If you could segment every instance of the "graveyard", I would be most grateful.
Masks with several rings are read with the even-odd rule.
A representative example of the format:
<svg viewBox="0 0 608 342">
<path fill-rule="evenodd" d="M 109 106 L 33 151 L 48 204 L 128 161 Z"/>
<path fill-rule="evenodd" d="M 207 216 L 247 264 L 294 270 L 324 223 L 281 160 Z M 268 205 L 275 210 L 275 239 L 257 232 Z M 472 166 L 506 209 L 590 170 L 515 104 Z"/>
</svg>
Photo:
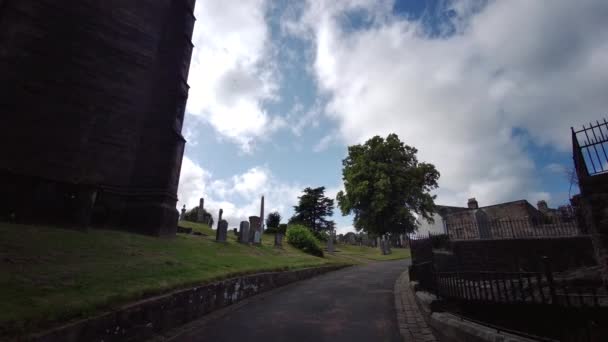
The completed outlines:
<svg viewBox="0 0 608 342">
<path fill-rule="evenodd" d="M 0 255 L 3 261 L 0 265 L 0 299 L 4 308 L 0 313 L 1 336 L 37 331 L 68 321 L 89 316 L 118 307 L 126 303 L 164 293 L 174 289 L 203 284 L 234 276 L 268 271 L 301 269 L 316 266 L 346 264 L 350 265 L 370 262 L 381 259 L 396 259 L 409 257 L 409 250 L 394 249 L 391 256 L 381 256 L 377 248 L 337 245 L 335 253 L 327 253 L 321 258 L 306 254 L 286 243 L 280 248 L 274 248 L 274 234 L 264 234 L 261 245 L 254 246 L 237 243 L 235 234 L 229 230 L 226 243 L 215 243 L 215 231 L 204 224 L 182 221 L 179 226 L 189 227 L 202 235 L 178 234 L 174 239 L 164 239 L 116 230 L 91 229 L 85 232 L 54 227 L 34 226 L 0 223 Z"/>
</svg>

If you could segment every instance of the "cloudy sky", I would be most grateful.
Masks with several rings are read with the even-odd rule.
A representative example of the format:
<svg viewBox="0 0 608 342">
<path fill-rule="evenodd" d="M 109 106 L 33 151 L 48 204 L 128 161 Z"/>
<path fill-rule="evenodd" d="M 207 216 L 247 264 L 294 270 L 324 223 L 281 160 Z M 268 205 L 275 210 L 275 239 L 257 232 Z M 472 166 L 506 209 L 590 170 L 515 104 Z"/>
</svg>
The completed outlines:
<svg viewBox="0 0 608 342">
<path fill-rule="evenodd" d="M 437 204 L 466 205 L 467 198 L 476 196 L 481 206 L 509 200 L 526 199 L 533 203 L 544 198 L 552 207 L 568 202 L 570 187 L 565 171 L 572 167 L 570 127 L 605 117 L 608 105 L 608 0 L 499 1 L 345 0 L 277 1 L 247 0 L 197 0 L 195 14 L 197 18 L 193 40 L 195 47 L 188 81 L 191 86 L 183 132 L 188 141 L 181 173 L 178 206 L 194 207 L 202 195 L 214 216 L 221 207 L 233 228 L 242 218 L 259 213 L 259 195 L 266 195 L 266 210 L 278 210 L 287 219 L 303 187 L 325 186 L 332 197 L 341 187 L 341 163 L 350 144 L 361 143 L 373 136 L 397 133 L 402 141 L 419 149 L 419 159 L 435 164 L 441 174 Z M 352 218 L 334 214 L 339 233 L 352 229 Z"/>
</svg>

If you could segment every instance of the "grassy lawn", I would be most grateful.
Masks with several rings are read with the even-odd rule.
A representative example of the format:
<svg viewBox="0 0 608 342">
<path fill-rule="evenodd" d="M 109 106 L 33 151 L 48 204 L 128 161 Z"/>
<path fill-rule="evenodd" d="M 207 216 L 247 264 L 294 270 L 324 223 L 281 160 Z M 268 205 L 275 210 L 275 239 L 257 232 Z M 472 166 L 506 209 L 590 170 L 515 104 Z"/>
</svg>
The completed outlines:
<svg viewBox="0 0 608 342">
<path fill-rule="evenodd" d="M 373 248 L 361 246 L 357 246 L 341 244 L 336 245 L 336 255 L 337 255 L 343 258 L 351 258 L 357 260 L 380 261 L 394 260 L 408 258 L 410 257 L 410 249 L 394 248 L 391 249 L 392 253 L 388 255 L 382 255 L 379 250 L 379 248 Z"/>
<path fill-rule="evenodd" d="M 181 226 L 190 227 L 209 236 L 202 236 L 178 234 L 175 239 L 162 239 L 112 230 L 92 230 L 84 232 L 63 229 L 0 223 L 0 316 L 0 337 L 38 330 L 57 322 L 83 317 L 148 296 L 191 285 L 204 283 L 231 276 L 268 270 L 292 269 L 339 263 L 353 264 L 370 260 L 383 260 L 394 259 L 401 251 L 395 250 L 392 256 L 381 256 L 377 249 L 338 245 L 338 253 L 321 258 L 305 254 L 285 243 L 283 249 L 273 249 L 273 235 L 264 235 L 262 246 L 256 247 L 238 244 L 232 230 L 228 235 L 228 244 L 214 243 L 215 232 L 206 226 L 188 222 L 180 222 Z"/>
</svg>

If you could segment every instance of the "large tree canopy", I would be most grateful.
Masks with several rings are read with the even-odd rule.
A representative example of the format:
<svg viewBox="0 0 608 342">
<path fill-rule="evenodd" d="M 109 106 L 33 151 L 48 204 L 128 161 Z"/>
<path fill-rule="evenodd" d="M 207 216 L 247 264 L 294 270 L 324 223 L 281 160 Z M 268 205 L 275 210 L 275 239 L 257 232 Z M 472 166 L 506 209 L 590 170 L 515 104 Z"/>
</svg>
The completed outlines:
<svg viewBox="0 0 608 342">
<path fill-rule="evenodd" d="M 416 214 L 431 222 L 435 207 L 434 202 L 435 197 L 429 192 L 437 188 L 438 184 L 439 173 L 432 164 L 418 162 L 416 155 L 418 149 L 403 144 L 396 134 L 391 134 L 385 139 L 379 136 L 375 136 L 362 145 L 356 145 L 348 147 L 348 156 L 343 161 L 343 178 L 345 190 L 338 193 L 337 198 L 339 207 L 343 215 L 354 214 L 354 225 L 357 230 L 375 234 L 412 232 L 415 228 Z"/>
<path fill-rule="evenodd" d="M 325 187 L 309 188 L 309 187 L 303 190 L 303 195 L 298 197 L 299 201 L 298 205 L 294 206 L 294 214 L 292 218 L 290 218 L 289 223 L 299 223 L 304 225 L 309 228 L 314 232 L 319 232 L 327 230 L 332 230 L 335 226 L 334 222 L 325 218 L 333 215 L 334 201 L 333 199 L 328 198 L 324 195 Z"/>
</svg>

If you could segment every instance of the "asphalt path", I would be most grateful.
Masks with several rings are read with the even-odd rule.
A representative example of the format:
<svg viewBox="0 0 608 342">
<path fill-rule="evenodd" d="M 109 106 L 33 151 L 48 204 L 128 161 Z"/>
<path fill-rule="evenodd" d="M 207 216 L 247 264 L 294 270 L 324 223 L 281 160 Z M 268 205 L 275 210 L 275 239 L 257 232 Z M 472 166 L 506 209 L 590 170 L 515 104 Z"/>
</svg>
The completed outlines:
<svg viewBox="0 0 608 342">
<path fill-rule="evenodd" d="M 169 338 L 170 341 L 285 341 L 296 342 L 396 341 L 401 341 L 395 312 L 393 291 L 396 279 L 406 270 L 409 260 L 380 262 L 346 268 L 292 284 L 252 298 L 189 324 L 187 329 Z"/>
</svg>

